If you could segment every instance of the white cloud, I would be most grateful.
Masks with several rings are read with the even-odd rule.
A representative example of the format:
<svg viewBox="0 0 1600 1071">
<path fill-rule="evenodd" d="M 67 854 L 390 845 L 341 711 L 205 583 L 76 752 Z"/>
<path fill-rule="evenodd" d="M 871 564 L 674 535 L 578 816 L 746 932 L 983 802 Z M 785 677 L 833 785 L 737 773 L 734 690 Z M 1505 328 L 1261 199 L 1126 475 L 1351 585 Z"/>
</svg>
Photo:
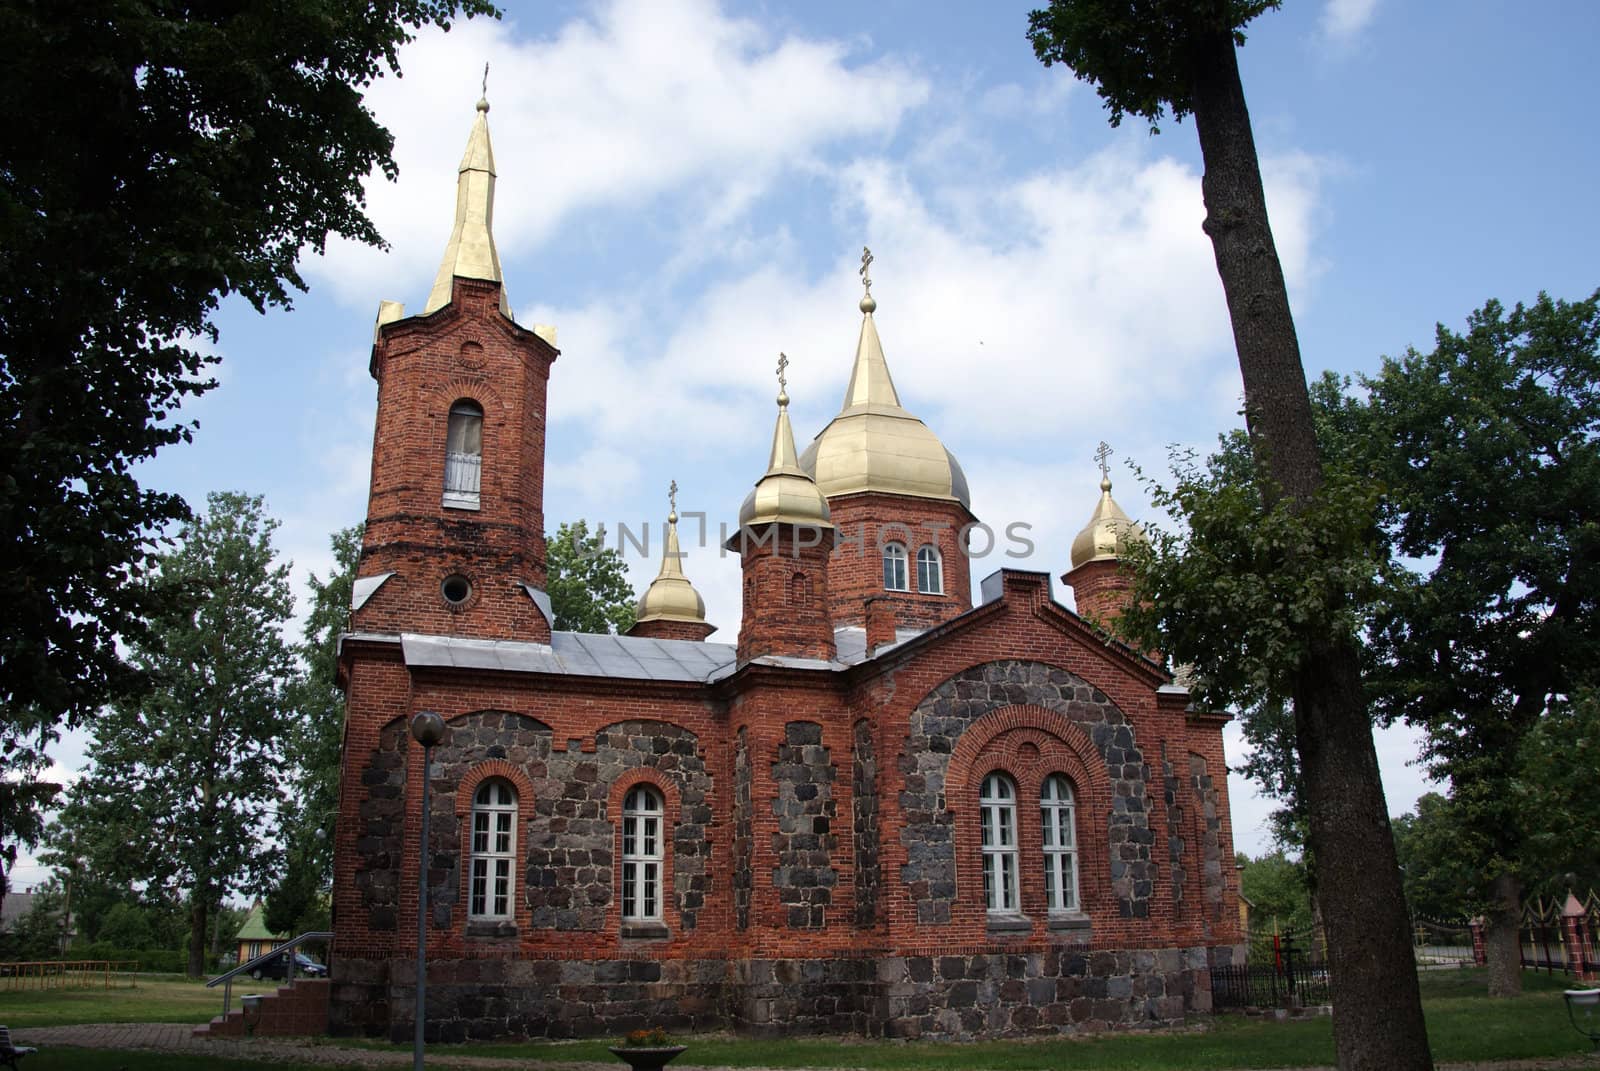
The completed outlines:
<svg viewBox="0 0 1600 1071">
<path fill-rule="evenodd" d="M 1337 44 L 1348 43 L 1369 25 L 1375 13 L 1379 0 L 1327 0 L 1318 24 L 1324 36 Z"/>
<path fill-rule="evenodd" d="M 612 0 L 547 37 L 516 38 L 517 26 L 473 19 L 444 34 L 427 31 L 401 53 L 405 78 L 380 80 L 368 94 L 368 103 L 396 137 L 395 157 L 405 181 L 396 185 L 375 178 L 368 183 L 369 213 L 394 248 L 389 256 L 349 243 L 331 243 L 326 257 L 306 265 L 350 300 L 370 304 L 374 292 L 410 294 L 436 267 L 451 225 L 455 171 L 440 164 L 457 159 L 464 145 L 483 61 L 491 62 L 491 120 L 499 176 L 494 227 L 501 250 L 534 246 L 571 215 L 584 209 L 638 207 L 667 192 L 690 188 L 710 212 L 737 211 L 784 172 L 806 165 L 818 149 L 842 139 L 881 136 L 894 130 L 904 113 L 927 97 L 927 85 L 919 76 L 891 58 L 852 66 L 846 44 L 791 36 L 772 40 L 757 22 L 727 16 L 710 0 Z"/>
</svg>

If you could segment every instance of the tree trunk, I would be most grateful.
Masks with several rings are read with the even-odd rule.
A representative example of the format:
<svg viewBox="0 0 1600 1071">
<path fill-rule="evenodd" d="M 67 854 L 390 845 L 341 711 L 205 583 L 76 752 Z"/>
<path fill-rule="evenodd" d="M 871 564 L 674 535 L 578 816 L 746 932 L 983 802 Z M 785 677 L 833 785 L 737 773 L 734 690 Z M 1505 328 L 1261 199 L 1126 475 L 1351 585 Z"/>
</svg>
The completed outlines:
<svg viewBox="0 0 1600 1071">
<path fill-rule="evenodd" d="M 1337 1059 L 1341 1071 L 1431 1071 L 1432 1065 L 1409 938 L 1409 924 L 1353 637 L 1311 631 L 1304 637 L 1308 653 L 1291 678 L 1310 845 L 1318 870 L 1318 891 L 1327 929 Z M 1223 30 L 1196 44 L 1194 114 L 1204 162 L 1205 221 L 1227 300 L 1245 391 L 1246 422 L 1255 451 L 1278 490 L 1296 505 L 1309 502 L 1323 483 L 1307 387 L 1282 271 L 1271 232 L 1255 147 L 1231 33 Z"/>
<path fill-rule="evenodd" d="M 206 897 L 201 890 L 196 889 L 191 896 L 187 973 L 188 977 L 198 979 L 204 975 L 208 909 L 206 903 Z"/>
<path fill-rule="evenodd" d="M 1488 996 L 1493 997 L 1513 997 L 1522 993 L 1520 932 L 1521 928 L 1521 880 L 1514 873 L 1500 873 L 1490 883 L 1491 903 L 1484 916 L 1485 926 L 1484 936 L 1488 978 Z"/>
</svg>

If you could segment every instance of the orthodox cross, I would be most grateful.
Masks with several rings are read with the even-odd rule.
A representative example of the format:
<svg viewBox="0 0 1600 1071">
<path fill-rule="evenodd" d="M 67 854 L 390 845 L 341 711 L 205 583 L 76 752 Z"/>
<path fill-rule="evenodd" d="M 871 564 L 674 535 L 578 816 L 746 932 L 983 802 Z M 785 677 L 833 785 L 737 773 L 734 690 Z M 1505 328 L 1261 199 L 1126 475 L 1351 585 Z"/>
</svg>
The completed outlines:
<svg viewBox="0 0 1600 1071">
<path fill-rule="evenodd" d="M 861 261 L 861 267 L 858 273 L 862 279 L 866 294 L 870 296 L 870 290 L 872 283 L 869 272 L 869 268 L 874 259 L 869 248 L 864 246 Z"/>
<path fill-rule="evenodd" d="M 678 487 L 674 478 L 669 485 L 669 503 L 671 511 L 674 513 L 676 512 L 676 496 Z"/>
<path fill-rule="evenodd" d="M 780 356 L 777 365 L 777 374 L 781 392 L 786 389 L 786 383 L 785 370 L 790 362 L 786 355 L 780 351 Z"/>
<path fill-rule="evenodd" d="M 482 85 L 482 96 L 486 98 L 487 88 L 487 80 L 489 72 L 489 62 L 485 63 Z"/>
<path fill-rule="evenodd" d="M 1103 479 L 1108 477 L 1108 458 L 1114 454 L 1113 450 L 1105 441 L 1101 441 L 1093 455 L 1102 473 Z"/>
</svg>

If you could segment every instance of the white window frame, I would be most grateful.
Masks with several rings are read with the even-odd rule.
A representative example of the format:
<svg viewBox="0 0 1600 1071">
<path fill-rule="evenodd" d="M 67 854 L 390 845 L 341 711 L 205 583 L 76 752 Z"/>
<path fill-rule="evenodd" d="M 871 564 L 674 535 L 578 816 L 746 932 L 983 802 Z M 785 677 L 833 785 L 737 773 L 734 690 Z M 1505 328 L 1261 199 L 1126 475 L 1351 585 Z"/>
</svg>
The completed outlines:
<svg viewBox="0 0 1600 1071">
<path fill-rule="evenodd" d="M 937 547 L 930 544 L 919 548 L 917 552 L 917 583 L 919 593 L 938 595 L 944 594 L 942 582 L 942 556 Z"/>
<path fill-rule="evenodd" d="M 1041 788 L 1041 809 L 1042 845 L 1047 906 L 1051 914 L 1071 914 L 1080 911 L 1075 826 L 1075 797 L 1070 780 L 1061 774 L 1053 774 L 1046 778 Z"/>
<path fill-rule="evenodd" d="M 908 560 L 906 547 L 897 541 L 883 544 L 882 553 L 884 589 L 891 591 L 909 591 Z"/>
<path fill-rule="evenodd" d="M 468 918 L 475 920 L 508 920 L 513 918 L 515 910 L 516 844 L 518 801 L 516 788 L 503 778 L 488 778 L 480 784 L 474 794 L 472 811 Z"/>
<path fill-rule="evenodd" d="M 480 491 L 481 487 L 483 408 L 469 399 L 460 399 L 451 406 L 448 417 L 447 427 L 442 504 L 446 507 L 475 510 L 480 508 Z M 467 420 L 477 420 L 477 436 L 467 435 L 464 425 Z M 472 439 L 476 439 L 477 449 L 453 449 Z"/>
<path fill-rule="evenodd" d="M 663 920 L 666 820 L 664 798 L 659 790 L 649 784 L 638 784 L 628 789 L 624 798 L 623 811 L 621 863 L 622 867 L 622 921 L 627 922 L 659 922 Z"/>
<path fill-rule="evenodd" d="M 1020 914 L 1016 790 L 1015 782 L 1006 774 L 996 771 L 986 776 L 981 784 L 980 802 L 981 848 L 983 878 L 986 908 L 990 915 L 1016 916 Z"/>
</svg>

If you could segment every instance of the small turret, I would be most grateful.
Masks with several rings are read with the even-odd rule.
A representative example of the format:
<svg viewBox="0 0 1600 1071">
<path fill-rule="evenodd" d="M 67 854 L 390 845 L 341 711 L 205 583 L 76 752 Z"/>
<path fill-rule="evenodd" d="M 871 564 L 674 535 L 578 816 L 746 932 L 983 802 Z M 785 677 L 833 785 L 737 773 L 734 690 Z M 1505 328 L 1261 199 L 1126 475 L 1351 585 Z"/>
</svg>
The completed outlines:
<svg viewBox="0 0 1600 1071">
<path fill-rule="evenodd" d="M 1131 547 L 1149 542 L 1141 527 L 1130 519 L 1112 497 L 1107 460 L 1113 451 L 1103 441 L 1094 455 L 1101 468 L 1101 496 L 1088 522 L 1073 540 L 1070 557 L 1071 567 L 1060 579 L 1072 587 L 1078 614 L 1105 624 L 1120 616 L 1128 606 L 1131 595 L 1131 579 L 1120 563 Z"/>
<path fill-rule="evenodd" d="M 785 372 L 789 359 L 780 353 L 778 413 L 767 470 L 740 508 L 740 530 L 727 544 L 741 555 L 744 583 L 738 661 L 769 655 L 831 660 L 836 652 L 828 599 L 828 564 L 833 542 L 833 526 L 827 501 L 813 480 L 799 467 L 789 416 Z"/>
<path fill-rule="evenodd" d="M 677 526 L 678 516 L 675 503 L 678 488 L 674 479 L 669 490 L 669 513 L 664 537 L 663 556 L 658 575 L 637 603 L 636 622 L 627 634 L 659 639 L 702 641 L 716 629 L 705 620 L 705 602 L 681 569 L 681 554 Z"/>
</svg>

